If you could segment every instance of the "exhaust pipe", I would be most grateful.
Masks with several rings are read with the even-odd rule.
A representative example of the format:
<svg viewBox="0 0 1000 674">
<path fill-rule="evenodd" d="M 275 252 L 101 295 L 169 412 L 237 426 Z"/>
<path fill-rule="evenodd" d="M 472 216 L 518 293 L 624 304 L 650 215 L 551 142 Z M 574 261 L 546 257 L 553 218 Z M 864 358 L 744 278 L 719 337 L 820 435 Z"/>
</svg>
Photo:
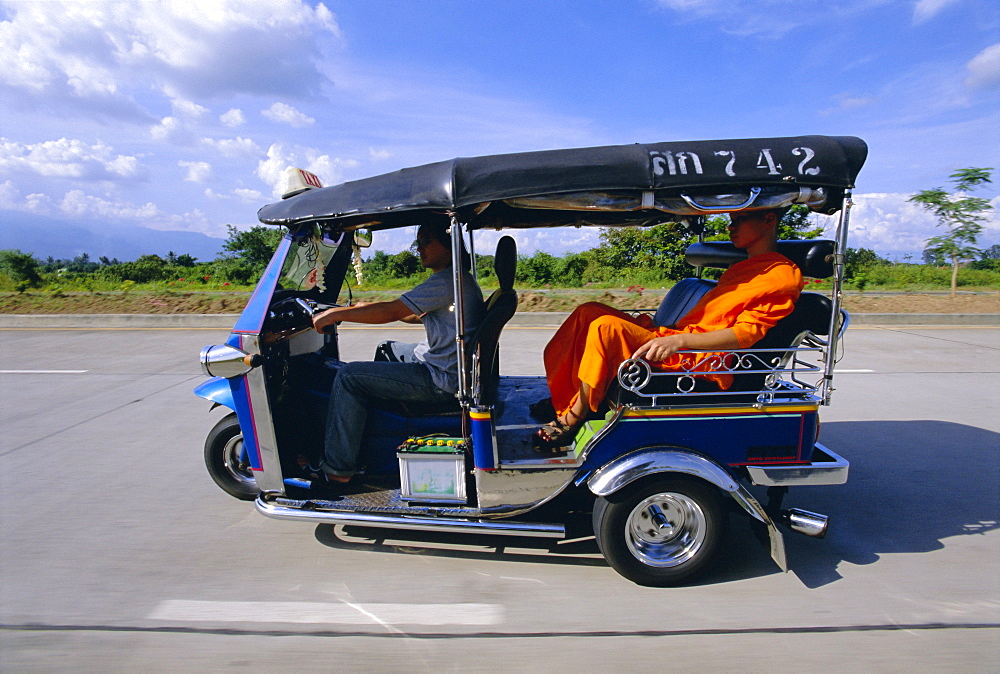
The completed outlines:
<svg viewBox="0 0 1000 674">
<path fill-rule="evenodd" d="M 792 530 L 796 532 L 810 537 L 822 539 L 827 533 L 829 518 L 825 515 L 794 508 L 786 510 L 780 511 L 779 517 L 779 521 Z"/>
</svg>

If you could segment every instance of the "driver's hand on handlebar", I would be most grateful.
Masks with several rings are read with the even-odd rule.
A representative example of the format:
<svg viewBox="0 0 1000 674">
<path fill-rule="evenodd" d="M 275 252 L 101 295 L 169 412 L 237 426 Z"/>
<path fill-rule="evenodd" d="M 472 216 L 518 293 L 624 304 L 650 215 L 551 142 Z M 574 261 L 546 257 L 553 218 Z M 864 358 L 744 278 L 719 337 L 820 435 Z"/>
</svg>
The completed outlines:
<svg viewBox="0 0 1000 674">
<path fill-rule="evenodd" d="M 685 334 L 672 334 L 653 338 L 649 341 L 643 344 L 633 353 L 632 358 L 643 358 L 650 362 L 659 362 L 664 361 L 685 348 L 684 340 Z"/>
<path fill-rule="evenodd" d="M 325 334 L 333 326 L 338 322 L 335 317 L 337 313 L 335 307 L 315 314 L 312 318 L 312 323 L 315 330 L 320 333 Z"/>
</svg>

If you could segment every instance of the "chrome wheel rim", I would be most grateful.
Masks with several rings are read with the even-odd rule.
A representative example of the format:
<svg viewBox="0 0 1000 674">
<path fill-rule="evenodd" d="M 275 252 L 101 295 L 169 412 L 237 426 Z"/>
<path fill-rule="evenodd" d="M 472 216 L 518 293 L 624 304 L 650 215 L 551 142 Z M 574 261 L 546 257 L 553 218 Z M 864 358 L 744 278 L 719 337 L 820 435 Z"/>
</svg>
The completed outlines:
<svg viewBox="0 0 1000 674">
<path fill-rule="evenodd" d="M 226 442 L 223 452 L 225 466 L 230 475 L 238 482 L 244 485 L 256 487 L 256 483 L 249 462 L 240 459 L 243 449 L 243 439 L 242 434 L 237 434 Z"/>
<path fill-rule="evenodd" d="M 631 512 L 627 520 L 625 535 L 629 550 L 641 563 L 654 567 L 674 567 L 689 561 L 698 553 L 704 543 L 707 532 L 707 519 L 699 503 L 683 493 L 659 493 L 643 499 Z"/>
</svg>

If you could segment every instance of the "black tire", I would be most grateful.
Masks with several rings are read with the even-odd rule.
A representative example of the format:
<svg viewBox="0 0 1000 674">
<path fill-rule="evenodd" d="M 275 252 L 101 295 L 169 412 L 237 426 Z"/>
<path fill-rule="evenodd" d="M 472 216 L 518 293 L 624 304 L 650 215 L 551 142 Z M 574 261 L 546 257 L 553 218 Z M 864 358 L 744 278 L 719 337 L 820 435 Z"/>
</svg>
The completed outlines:
<svg viewBox="0 0 1000 674">
<path fill-rule="evenodd" d="M 220 420 L 213 428 L 207 436 L 204 449 L 204 457 L 208 472 L 217 485 L 230 495 L 242 500 L 255 500 L 259 491 L 249 463 L 240 461 L 243 440 L 241 430 L 235 413 L 231 413 Z"/>
<path fill-rule="evenodd" d="M 717 488 L 701 480 L 680 475 L 666 475 L 640 481 L 609 496 L 596 498 L 593 514 L 594 530 L 598 545 L 607 562 L 624 577 L 640 585 L 660 587 L 672 586 L 691 579 L 706 570 L 713 562 L 723 537 L 726 521 Z M 661 515 L 665 520 L 658 525 L 653 518 Z"/>
</svg>

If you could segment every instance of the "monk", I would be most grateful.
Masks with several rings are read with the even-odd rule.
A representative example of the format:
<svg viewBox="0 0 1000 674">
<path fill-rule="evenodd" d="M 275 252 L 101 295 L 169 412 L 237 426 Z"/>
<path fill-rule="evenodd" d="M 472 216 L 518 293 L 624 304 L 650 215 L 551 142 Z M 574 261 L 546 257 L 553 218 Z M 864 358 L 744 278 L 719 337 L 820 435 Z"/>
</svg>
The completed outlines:
<svg viewBox="0 0 1000 674">
<path fill-rule="evenodd" d="M 543 357 L 556 420 L 538 430 L 534 443 L 540 450 L 567 446 L 590 413 L 598 409 L 621 363 L 630 358 L 644 358 L 657 371 L 685 370 L 705 373 L 695 375 L 712 380 L 724 391 L 732 384 L 732 375 L 712 373 L 719 360 L 714 353 L 678 354 L 683 350 L 731 350 L 749 348 L 761 339 L 770 328 L 792 311 L 803 286 L 801 272 L 793 262 L 777 252 L 777 228 L 786 208 L 733 213 L 729 227 L 729 236 L 734 245 L 747 251 L 748 259 L 734 264 L 723 273 L 716 287 L 711 290 L 672 328 L 655 326 L 648 315 L 635 317 L 597 302 L 586 303 L 575 309 L 546 346 Z"/>
</svg>

